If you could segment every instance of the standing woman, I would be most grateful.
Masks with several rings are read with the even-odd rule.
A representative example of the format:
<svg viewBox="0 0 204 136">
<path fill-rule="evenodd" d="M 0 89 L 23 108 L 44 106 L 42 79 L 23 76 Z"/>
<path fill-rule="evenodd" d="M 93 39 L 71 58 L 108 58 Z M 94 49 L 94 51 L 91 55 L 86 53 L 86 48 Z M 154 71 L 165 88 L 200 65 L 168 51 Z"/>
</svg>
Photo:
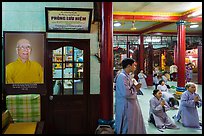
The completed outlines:
<svg viewBox="0 0 204 136">
<path fill-rule="evenodd" d="M 190 82 L 192 78 L 192 70 L 191 63 L 188 63 L 186 67 L 186 82 Z"/>
<path fill-rule="evenodd" d="M 143 73 L 143 71 L 142 69 L 138 75 L 138 79 L 139 77 L 138 81 L 142 84 L 141 88 L 147 88 L 147 86 L 146 79 L 144 79 L 148 77 Z"/>
<path fill-rule="evenodd" d="M 176 81 L 177 76 L 178 68 L 175 64 L 174 62 L 170 67 L 170 77 L 171 81 Z"/>
</svg>

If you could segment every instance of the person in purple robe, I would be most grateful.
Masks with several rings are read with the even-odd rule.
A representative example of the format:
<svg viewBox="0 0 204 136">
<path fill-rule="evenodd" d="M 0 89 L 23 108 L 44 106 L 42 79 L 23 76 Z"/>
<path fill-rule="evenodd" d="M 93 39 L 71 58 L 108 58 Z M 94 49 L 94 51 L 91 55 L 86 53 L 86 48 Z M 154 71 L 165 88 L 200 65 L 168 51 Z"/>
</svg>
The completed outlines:
<svg viewBox="0 0 204 136">
<path fill-rule="evenodd" d="M 146 79 L 148 77 L 144 74 L 143 70 L 140 70 L 140 73 L 138 75 L 138 83 L 139 81 L 142 85 L 141 88 L 148 88 L 147 86 Z"/>
<path fill-rule="evenodd" d="M 137 92 L 141 86 L 141 84 L 139 84 L 135 85 L 132 80 L 129 73 L 135 71 L 136 69 L 136 64 L 134 59 L 129 58 L 125 58 L 124 60 L 123 58 L 122 65 L 123 69 L 121 73 L 117 76 L 116 82 L 115 99 L 115 133 L 118 134 L 146 134 L 146 131 L 143 119 L 142 113 L 137 96 Z"/>
<path fill-rule="evenodd" d="M 191 63 L 188 63 L 186 66 L 186 82 L 190 82 L 192 78 L 192 72 L 193 72 L 192 68 Z"/>
<path fill-rule="evenodd" d="M 148 121 L 151 123 L 152 123 L 159 129 L 163 129 L 167 128 L 172 129 L 178 129 L 178 127 L 176 125 L 170 118 L 167 114 L 166 112 L 169 110 L 170 110 L 170 106 L 168 104 L 162 97 L 162 91 L 157 89 L 153 90 L 153 92 L 154 97 L 152 97 L 149 101 L 150 106 L 149 113 L 149 117 Z"/>
<path fill-rule="evenodd" d="M 179 105 L 179 110 L 177 114 L 178 115 L 173 116 L 174 119 L 179 122 L 181 120 L 182 123 L 184 127 L 199 128 L 200 128 L 199 118 L 197 108 L 200 108 L 202 105 L 202 101 L 199 95 L 199 94 L 196 93 L 196 85 L 194 83 L 191 82 L 187 83 L 186 86 L 185 86 L 187 90 L 181 95 L 180 106 Z"/>
</svg>

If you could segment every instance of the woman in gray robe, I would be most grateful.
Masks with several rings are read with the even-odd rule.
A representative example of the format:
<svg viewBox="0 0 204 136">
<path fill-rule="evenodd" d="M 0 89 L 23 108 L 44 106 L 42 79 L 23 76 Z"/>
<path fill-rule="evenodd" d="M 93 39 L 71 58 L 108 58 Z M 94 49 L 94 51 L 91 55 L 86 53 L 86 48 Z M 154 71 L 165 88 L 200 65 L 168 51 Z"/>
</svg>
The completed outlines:
<svg viewBox="0 0 204 136">
<path fill-rule="evenodd" d="M 135 64 L 133 59 L 127 58 L 125 58 L 122 62 L 123 69 L 122 71 L 118 76 L 116 80 L 116 84 L 115 99 L 116 103 L 115 111 L 116 109 L 115 118 L 115 130 L 116 134 L 146 134 L 146 131 L 143 119 L 142 112 L 140 108 L 139 102 L 137 98 L 137 91 L 141 86 L 142 85 L 138 84 L 139 86 L 133 84 L 133 82 L 130 77 L 129 73 L 134 71 L 136 68 Z"/>
<path fill-rule="evenodd" d="M 142 69 L 138 75 L 138 82 L 139 82 L 142 84 L 141 88 L 148 88 L 147 85 L 146 80 L 147 76 L 143 73 L 143 71 Z"/>
<path fill-rule="evenodd" d="M 162 98 L 162 94 L 161 90 L 155 89 L 153 92 L 154 97 L 150 99 L 149 104 L 150 102 L 149 118 L 149 122 L 153 123 L 158 129 L 165 128 L 176 128 L 176 129 L 178 128 L 172 120 L 168 116 L 166 112 L 167 111 L 171 108 L 170 107 L 166 101 Z"/>
<path fill-rule="evenodd" d="M 172 117 L 177 121 L 179 121 L 181 119 L 183 126 L 187 127 L 196 128 L 200 128 L 199 118 L 197 108 L 201 107 L 202 105 L 202 101 L 199 95 L 195 92 L 196 90 L 196 85 L 193 83 L 188 83 L 186 84 L 186 88 L 187 90 L 181 95 L 181 99 L 179 109 L 177 116 Z"/>
</svg>

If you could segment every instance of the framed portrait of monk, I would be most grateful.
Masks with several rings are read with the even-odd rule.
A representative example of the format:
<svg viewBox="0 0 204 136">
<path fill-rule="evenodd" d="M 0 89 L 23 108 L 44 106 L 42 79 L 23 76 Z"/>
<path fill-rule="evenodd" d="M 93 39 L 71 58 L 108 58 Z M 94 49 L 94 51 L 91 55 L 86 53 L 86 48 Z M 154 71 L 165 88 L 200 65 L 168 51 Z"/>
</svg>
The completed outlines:
<svg viewBox="0 0 204 136">
<path fill-rule="evenodd" d="M 46 33 L 44 32 L 33 32 L 5 31 L 3 32 L 4 38 L 3 36 L 4 44 L 4 65 L 5 63 L 4 70 L 4 84 L 5 90 L 7 94 L 18 94 L 37 93 L 44 94 L 46 93 L 45 80 L 45 55 Z"/>
</svg>

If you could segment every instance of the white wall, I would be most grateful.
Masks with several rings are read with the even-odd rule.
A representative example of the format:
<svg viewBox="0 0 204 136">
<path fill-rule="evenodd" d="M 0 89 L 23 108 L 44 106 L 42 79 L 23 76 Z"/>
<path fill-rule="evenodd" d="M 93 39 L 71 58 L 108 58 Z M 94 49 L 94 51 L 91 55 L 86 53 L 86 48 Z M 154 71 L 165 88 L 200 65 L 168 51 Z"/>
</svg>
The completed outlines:
<svg viewBox="0 0 204 136">
<path fill-rule="evenodd" d="M 51 7 L 72 8 L 89 8 L 93 9 L 94 7 L 94 3 L 92 2 L 2 2 L 2 38 L 3 36 L 3 31 L 39 31 L 46 32 L 45 13 L 45 7 Z M 91 25 L 91 32 L 89 33 L 47 33 L 47 38 L 51 38 L 82 39 L 90 39 L 90 54 L 91 52 L 90 61 L 90 93 L 93 94 L 99 94 L 100 88 L 100 64 L 97 59 L 97 58 L 93 56 L 94 54 L 98 52 L 98 25 L 99 24 L 95 23 Z M 93 14 L 92 16 L 92 21 L 93 19 Z"/>
</svg>

